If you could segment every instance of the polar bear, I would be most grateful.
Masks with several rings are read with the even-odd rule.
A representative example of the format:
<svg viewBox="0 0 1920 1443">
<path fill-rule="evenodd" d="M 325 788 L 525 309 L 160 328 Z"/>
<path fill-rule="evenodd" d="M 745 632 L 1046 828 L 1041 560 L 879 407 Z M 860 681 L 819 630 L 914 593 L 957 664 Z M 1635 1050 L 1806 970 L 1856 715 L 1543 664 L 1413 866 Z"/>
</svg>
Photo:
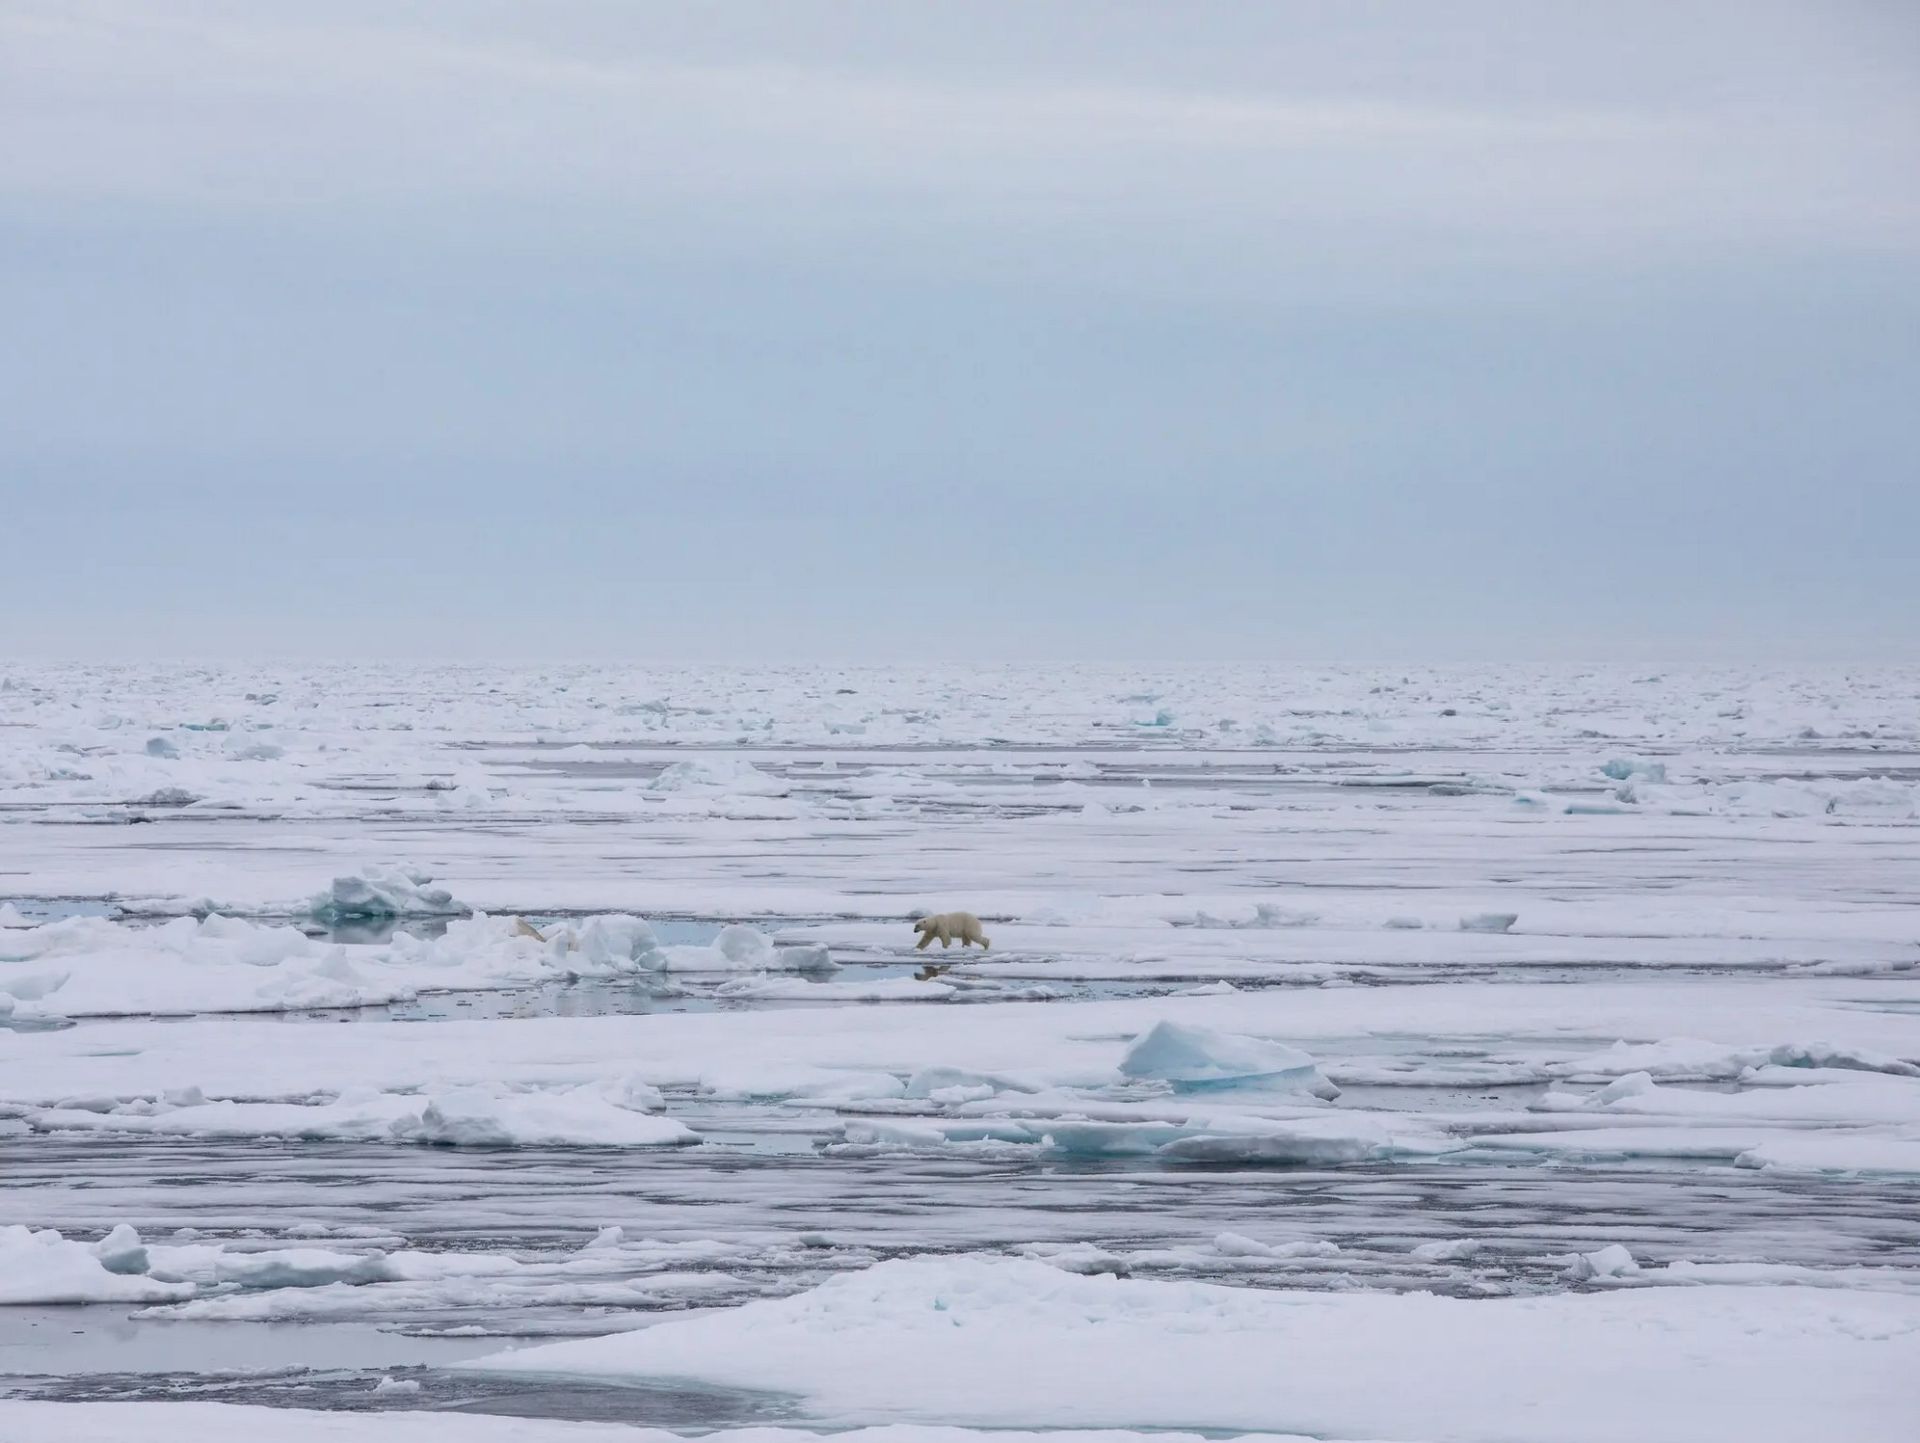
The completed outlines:
<svg viewBox="0 0 1920 1443">
<path fill-rule="evenodd" d="M 991 944 L 982 931 L 979 919 L 971 913 L 957 911 L 926 916 L 913 920 L 912 925 L 921 935 L 915 950 L 924 950 L 937 938 L 945 950 L 956 938 L 966 947 L 977 943 L 985 951 Z"/>
</svg>

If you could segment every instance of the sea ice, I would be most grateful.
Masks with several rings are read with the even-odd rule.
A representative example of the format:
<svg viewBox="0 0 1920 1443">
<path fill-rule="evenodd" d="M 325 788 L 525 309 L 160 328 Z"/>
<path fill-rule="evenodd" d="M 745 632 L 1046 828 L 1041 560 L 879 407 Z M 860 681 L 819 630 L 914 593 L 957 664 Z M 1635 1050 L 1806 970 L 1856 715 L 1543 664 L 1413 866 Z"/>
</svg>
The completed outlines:
<svg viewBox="0 0 1920 1443">
<path fill-rule="evenodd" d="M 1469 932 L 1502 933 L 1508 932 L 1517 920 L 1517 914 L 1488 912 L 1463 916 L 1459 922 L 1460 930 Z"/>
<path fill-rule="evenodd" d="M 1248 1085 L 1302 1091 L 1324 1099 L 1336 1098 L 1340 1091 L 1328 1082 L 1311 1056 L 1291 1046 L 1254 1037 L 1236 1035 L 1162 1019 L 1130 1046 L 1119 1063 L 1119 1071 L 1128 1078 L 1168 1081 L 1178 1092 Z"/>
<path fill-rule="evenodd" d="M 1661 762 L 1632 758 L 1614 758 L 1601 766 L 1602 773 L 1609 778 L 1624 782 L 1637 779 L 1656 784 L 1664 784 L 1667 779 L 1666 765 Z"/>
<path fill-rule="evenodd" d="M 1564 1275 L 1576 1282 L 1630 1278 L 1640 1275 L 1640 1266 L 1627 1248 L 1618 1244 L 1611 1244 L 1592 1252 L 1571 1254 Z"/>
<path fill-rule="evenodd" d="M 657 1090 L 630 1077 L 558 1088 L 478 1082 L 404 1094 L 349 1087 L 331 1099 L 285 1102 L 192 1099 L 180 1104 L 144 1100 L 103 1109 L 67 1106 L 29 1110 L 27 1120 L 35 1131 L 223 1137 L 286 1137 L 313 1140 L 403 1141 L 454 1146 L 501 1147 L 553 1145 L 608 1146 L 658 1146 L 695 1143 L 699 1136 L 679 1121 L 654 1114 L 662 1102 Z"/>
<path fill-rule="evenodd" d="M 467 905 L 454 899 L 447 887 L 434 885 L 431 874 L 409 866 L 367 867 L 358 872 L 336 877 L 328 889 L 312 898 L 309 911 L 318 920 L 328 923 L 414 916 L 460 916 L 472 911 Z"/>
<path fill-rule="evenodd" d="M 1484 1300 L 1405 1294 L 1275 1291 L 1078 1274 L 1032 1260 L 923 1256 L 882 1263 L 794 1296 L 603 1338 L 523 1349 L 460 1366 L 503 1373 L 686 1381 L 796 1393 L 821 1417 L 1030 1427 L 1075 1426 L 1124 1419 L 1129 1426 L 1289 1431 L 1352 1438 L 1549 1443 L 1799 1443 L 1809 1436 L 1844 1436 L 1858 1443 L 1906 1443 L 1913 1373 L 1920 1367 L 1920 1296 L 1768 1286 L 1643 1288 Z"/>
<path fill-rule="evenodd" d="M 65 1239 L 58 1231 L 0 1226 L 0 1304 L 148 1303 L 187 1297 L 194 1291 L 191 1285 L 164 1282 L 123 1270 L 134 1257 L 121 1238 L 104 1258 L 93 1247 Z"/>
<path fill-rule="evenodd" d="M 185 1401 L 137 1402 L 48 1402 L 0 1399 L 0 1434 L 10 1443 L 130 1443 L 366 1443 L 687 1443 L 687 1435 L 659 1429 L 593 1422 L 425 1410 L 331 1411 Z M 1208 1443 L 1199 1434 L 1080 1429 L 1029 1432 L 896 1424 L 818 1432 L 770 1426 L 701 1433 L 701 1443 Z M 383 1377 L 372 1392 L 385 1398 L 417 1390 L 416 1380 Z M 1249 1433 L 1246 1443 L 1312 1443 L 1307 1438 Z"/>
<path fill-rule="evenodd" d="M 649 785 L 649 790 L 662 793 L 718 793 L 740 796 L 785 796 L 790 788 L 744 759 L 720 754 L 705 754 L 669 763 Z"/>
<path fill-rule="evenodd" d="M 14 1002 L 20 1015 L 37 1017 L 273 1011 L 368 1006 L 413 998 L 423 991 L 475 990 L 527 984 L 600 969 L 588 964 L 597 951 L 574 954 L 515 933 L 510 920 L 482 916 L 454 919 L 441 937 L 420 938 L 401 933 L 379 945 L 346 945 L 317 941 L 296 928 L 261 924 L 215 914 L 142 927 L 95 917 L 75 917 L 0 933 L 0 994 Z M 611 936 L 604 950 L 612 956 L 636 919 L 593 919 L 580 929 L 590 937 Z"/>
</svg>

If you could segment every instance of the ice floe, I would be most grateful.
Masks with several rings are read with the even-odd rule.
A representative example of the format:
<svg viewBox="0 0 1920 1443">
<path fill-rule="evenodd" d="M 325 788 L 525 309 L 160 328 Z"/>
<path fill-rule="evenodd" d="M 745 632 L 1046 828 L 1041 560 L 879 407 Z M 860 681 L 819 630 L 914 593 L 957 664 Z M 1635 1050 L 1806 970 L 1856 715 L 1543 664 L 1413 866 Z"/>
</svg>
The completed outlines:
<svg viewBox="0 0 1920 1443">
<path fill-rule="evenodd" d="M 1887 1443 L 1906 1438 L 1911 1379 L 1920 1362 L 1920 1297 L 1768 1286 L 1649 1288 L 1474 1301 L 1428 1295 L 1273 1291 L 1130 1279 L 1016 1259 L 924 1256 L 834 1278 L 803 1294 L 631 1333 L 497 1354 L 466 1366 L 487 1371 L 621 1379 L 675 1379 L 795 1393 L 820 1415 L 845 1420 L 924 1420 L 985 1426 L 1079 1426 L 1124 1418 L 1130 1426 L 1276 1430 L 1358 1438 L 1532 1439 L 1532 1443 L 1614 1443 L 1626 1437 L 1675 1443 L 1789 1443 L 1827 1433 Z"/>
<path fill-rule="evenodd" d="M 408 866 L 370 867 L 334 878 L 329 888 L 311 899 L 310 911 L 317 920 L 332 922 L 423 916 L 460 916 L 473 910 L 455 899 L 448 888 L 435 884 L 430 873 Z"/>
</svg>

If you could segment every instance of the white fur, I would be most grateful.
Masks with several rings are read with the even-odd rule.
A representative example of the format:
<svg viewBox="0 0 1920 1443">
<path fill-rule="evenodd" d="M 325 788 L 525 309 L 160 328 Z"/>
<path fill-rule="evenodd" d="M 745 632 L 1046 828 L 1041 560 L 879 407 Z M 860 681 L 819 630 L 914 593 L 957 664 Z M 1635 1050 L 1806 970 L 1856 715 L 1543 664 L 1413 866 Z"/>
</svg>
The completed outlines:
<svg viewBox="0 0 1920 1443">
<path fill-rule="evenodd" d="M 983 932 L 978 918 L 970 913 L 957 911 L 921 917 L 911 924 L 922 935 L 916 949 L 924 950 L 937 938 L 944 949 L 957 939 L 964 946 L 977 944 L 984 950 L 989 948 L 990 942 Z"/>
</svg>

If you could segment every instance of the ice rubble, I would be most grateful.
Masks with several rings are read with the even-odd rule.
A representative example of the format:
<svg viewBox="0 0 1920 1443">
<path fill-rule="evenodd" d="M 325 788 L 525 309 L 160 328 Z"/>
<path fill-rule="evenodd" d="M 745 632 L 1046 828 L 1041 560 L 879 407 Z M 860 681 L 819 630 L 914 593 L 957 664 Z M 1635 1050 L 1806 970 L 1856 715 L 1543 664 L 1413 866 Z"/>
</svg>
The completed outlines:
<svg viewBox="0 0 1920 1443">
<path fill-rule="evenodd" d="M 1416 1245 L 1410 1250 L 1411 1257 L 1428 1262 L 1443 1262 L 1469 1258 L 1482 1250 L 1484 1244 L 1472 1239 L 1435 1240 Z"/>
<path fill-rule="evenodd" d="M 140 1275 L 142 1269 L 125 1267 L 129 1256 L 120 1239 L 105 1254 L 85 1244 L 68 1241 L 58 1231 L 0 1226 L 0 1305 L 124 1302 L 148 1303 L 184 1298 L 194 1292 L 190 1283 L 166 1282 Z"/>
<path fill-rule="evenodd" d="M 1667 769 L 1664 763 L 1643 759 L 1622 757 L 1611 759 L 1599 768 L 1604 776 L 1617 781 L 1641 780 L 1647 783 L 1664 784 L 1667 780 Z"/>
<path fill-rule="evenodd" d="M 480 917 L 455 921 L 440 938 L 421 939 L 401 934 L 385 945 L 360 947 L 321 942 L 292 927 L 265 925 L 213 914 L 203 918 L 183 917 L 150 928 L 80 916 L 0 935 L 0 994 L 12 997 L 21 1016 L 89 1016 L 295 1010 L 373 1005 L 414 998 L 422 991 L 492 989 L 560 975 L 541 945 L 514 935 L 508 920 Z"/>
<path fill-rule="evenodd" d="M 462 916 L 473 910 L 455 899 L 447 888 L 433 884 L 431 873 L 407 866 L 383 867 L 369 866 L 358 872 L 335 877 L 329 888 L 312 899 L 309 911 L 318 920 L 331 923 L 422 916 Z"/>
<path fill-rule="evenodd" d="M 1902 822 L 1920 817 L 1920 784 L 1883 777 L 1796 779 L 1747 778 L 1706 782 L 1688 786 L 1668 784 L 1663 771 L 1657 775 L 1635 773 L 1624 778 L 1612 794 L 1620 810 L 1635 808 L 1685 815 L 1714 815 L 1762 818 L 1833 818 L 1841 820 Z"/>
<path fill-rule="evenodd" d="M 216 914 L 182 917 L 149 928 L 89 916 L 0 931 L 0 1007 L 21 1018 L 277 1011 L 368 1006 L 410 1000 L 425 992 L 499 989 L 579 977 L 669 970 L 743 972 L 832 970 L 826 947 L 811 945 L 775 947 L 767 935 L 747 925 L 728 926 L 710 945 L 661 945 L 644 919 L 617 914 L 591 917 L 538 933 L 513 918 L 478 915 L 453 919 L 439 937 L 421 938 L 401 933 L 378 945 L 338 944 L 315 939 L 293 927 L 268 925 Z"/>
<path fill-rule="evenodd" d="M 1654 1288 L 1468 1301 L 1426 1294 L 1275 1291 L 1085 1275 L 1034 1261 L 963 1256 L 905 1258 L 832 1279 L 807 1292 L 615 1336 L 529 1348 L 456 1366 L 511 1374 L 677 1380 L 797 1393 L 818 1416 L 1024 1427 L 1121 1421 L 1136 1427 L 1268 1429 L 1357 1438 L 1503 1440 L 1524 1436 L 1532 1443 L 1798 1443 L 1808 1436 L 1845 1436 L 1860 1443 L 1905 1443 L 1912 1378 L 1920 1365 L 1920 1296 L 1763 1286 Z"/>
<path fill-rule="evenodd" d="M 146 1306 L 141 1316 L 168 1319 L 302 1319 L 489 1304 L 541 1295 L 561 1301 L 628 1305 L 666 1296 L 693 1297 L 735 1287 L 733 1278 L 712 1266 L 742 1254 L 742 1246 L 706 1240 L 676 1242 L 626 1238 L 615 1228 L 575 1252 L 522 1254 L 410 1250 L 392 1239 L 323 1246 L 307 1241 L 203 1240 L 190 1230 L 165 1241 L 148 1241 L 123 1223 L 98 1242 L 82 1243 L 50 1230 L 0 1229 L 0 1305 L 135 1303 Z"/>
<path fill-rule="evenodd" d="M 790 789 L 786 784 L 764 772 L 746 759 L 714 752 L 670 763 L 648 784 L 648 790 L 660 793 L 716 793 L 739 796 L 786 796 Z"/>
<path fill-rule="evenodd" d="M 697 1143 L 698 1135 L 679 1121 L 658 1114 L 664 1103 L 657 1089 L 632 1077 L 554 1087 L 485 1083 L 432 1087 L 419 1092 L 389 1092 L 349 1087 L 335 1095 L 299 1101 L 207 1100 L 197 1092 L 90 1106 L 64 1105 L 30 1110 L 25 1118 L 33 1131 L 228 1137 L 288 1137 L 312 1140 L 395 1141 L 469 1147 L 568 1146 L 649 1147 Z"/>
</svg>

